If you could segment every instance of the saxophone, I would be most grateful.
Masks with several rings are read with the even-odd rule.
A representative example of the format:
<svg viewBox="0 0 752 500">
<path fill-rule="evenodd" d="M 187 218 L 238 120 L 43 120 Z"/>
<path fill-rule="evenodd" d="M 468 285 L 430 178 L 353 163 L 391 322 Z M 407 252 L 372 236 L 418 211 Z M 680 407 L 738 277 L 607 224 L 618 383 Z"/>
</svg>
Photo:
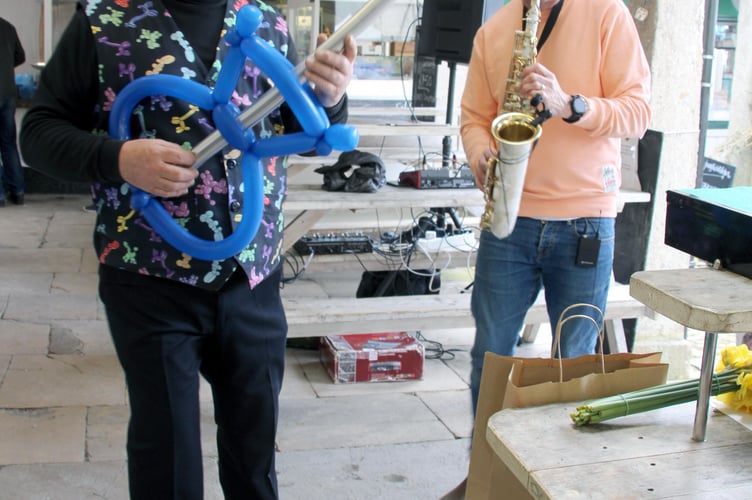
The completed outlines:
<svg viewBox="0 0 752 500">
<path fill-rule="evenodd" d="M 517 218 L 529 156 L 535 143 L 541 135 L 542 131 L 541 123 L 550 116 L 550 111 L 546 110 L 540 94 L 531 99 L 523 99 L 519 93 L 520 75 L 525 68 L 535 63 L 537 52 L 537 31 L 540 19 L 540 0 L 533 0 L 525 18 L 525 29 L 515 31 L 514 51 L 506 84 L 503 113 L 495 118 L 491 125 L 491 132 L 497 143 L 498 151 L 497 156 L 489 160 L 484 186 L 485 209 L 480 222 L 481 229 L 488 229 L 499 238 L 504 238 L 512 232 Z"/>
</svg>

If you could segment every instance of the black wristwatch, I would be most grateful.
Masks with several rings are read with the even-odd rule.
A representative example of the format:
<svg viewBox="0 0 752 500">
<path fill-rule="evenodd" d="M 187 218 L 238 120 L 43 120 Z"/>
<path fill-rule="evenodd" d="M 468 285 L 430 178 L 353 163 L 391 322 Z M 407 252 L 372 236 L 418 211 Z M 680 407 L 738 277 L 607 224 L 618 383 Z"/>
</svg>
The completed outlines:
<svg viewBox="0 0 752 500">
<path fill-rule="evenodd" d="M 580 120 L 584 114 L 588 109 L 587 101 L 580 95 L 573 95 L 570 101 L 570 105 L 572 113 L 568 118 L 563 118 L 563 121 L 570 123 L 574 123 Z"/>
</svg>

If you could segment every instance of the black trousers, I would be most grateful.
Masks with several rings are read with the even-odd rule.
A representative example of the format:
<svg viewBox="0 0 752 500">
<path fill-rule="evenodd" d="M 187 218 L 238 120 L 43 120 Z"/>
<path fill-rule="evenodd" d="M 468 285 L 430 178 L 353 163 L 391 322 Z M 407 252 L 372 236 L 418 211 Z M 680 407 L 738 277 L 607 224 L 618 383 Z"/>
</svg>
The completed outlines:
<svg viewBox="0 0 752 500">
<path fill-rule="evenodd" d="M 278 399 L 283 377 L 287 325 L 279 293 L 280 270 L 276 272 L 251 291 L 242 271 L 238 270 L 220 291 L 212 292 L 175 282 L 101 266 L 99 289 L 120 363 L 124 369 L 131 409 L 127 441 L 127 451 L 130 493 L 132 499 L 189 500 L 204 498 L 200 433 L 199 375 L 203 375 L 212 387 L 217 436 L 220 481 L 227 499 L 272 499 L 278 497 L 275 470 L 275 440 L 278 411 Z"/>
</svg>

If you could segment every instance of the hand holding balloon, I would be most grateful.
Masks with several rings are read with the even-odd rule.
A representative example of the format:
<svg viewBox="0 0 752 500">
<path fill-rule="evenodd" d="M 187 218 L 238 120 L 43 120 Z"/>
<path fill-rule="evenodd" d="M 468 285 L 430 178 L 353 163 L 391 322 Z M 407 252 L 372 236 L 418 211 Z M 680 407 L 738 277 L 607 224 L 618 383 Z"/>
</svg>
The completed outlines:
<svg viewBox="0 0 752 500">
<path fill-rule="evenodd" d="M 119 170 L 123 179 L 133 186 L 153 195 L 168 198 L 186 195 L 199 173 L 196 169 L 189 168 L 194 164 L 195 157 L 192 153 L 175 144 L 159 139 L 136 139 L 124 143 L 119 154 Z"/>
<path fill-rule="evenodd" d="M 347 35 L 344 40 L 342 53 L 326 50 L 317 50 L 305 60 L 305 67 L 304 76 L 313 86 L 315 94 L 324 107 L 331 107 L 337 104 L 343 97 L 352 78 L 354 61 L 357 54 L 357 47 L 353 35 Z M 328 37 L 324 34 L 319 34 L 317 41 L 318 45 L 324 44 Z"/>
</svg>

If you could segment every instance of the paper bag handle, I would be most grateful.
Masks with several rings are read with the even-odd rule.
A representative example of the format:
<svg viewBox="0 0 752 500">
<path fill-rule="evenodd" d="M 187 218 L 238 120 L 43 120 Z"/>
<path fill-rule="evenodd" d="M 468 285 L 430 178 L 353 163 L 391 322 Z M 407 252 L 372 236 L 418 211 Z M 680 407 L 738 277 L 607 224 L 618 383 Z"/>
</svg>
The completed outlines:
<svg viewBox="0 0 752 500">
<path fill-rule="evenodd" d="M 551 351 L 551 357 L 552 359 L 558 356 L 560 382 L 563 382 L 563 363 L 561 357 L 561 331 L 562 327 L 567 321 L 580 318 L 589 320 L 597 330 L 599 341 L 599 349 L 602 371 L 605 374 L 605 360 L 603 350 L 604 339 L 603 324 L 603 314 L 600 308 L 591 304 L 585 303 L 577 303 L 569 306 L 563 310 L 556 325 L 554 339 Z M 579 307 L 587 307 L 597 311 L 599 322 L 590 316 L 583 314 L 576 314 L 565 317 L 566 314 L 571 310 Z"/>
</svg>

